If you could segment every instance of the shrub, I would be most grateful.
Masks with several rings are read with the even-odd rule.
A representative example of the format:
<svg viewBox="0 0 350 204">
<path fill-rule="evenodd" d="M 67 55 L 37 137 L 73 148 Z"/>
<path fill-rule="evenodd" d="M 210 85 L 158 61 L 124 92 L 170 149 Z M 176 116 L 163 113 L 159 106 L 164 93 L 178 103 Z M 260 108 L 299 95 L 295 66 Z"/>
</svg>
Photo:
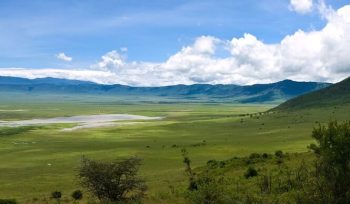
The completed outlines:
<svg viewBox="0 0 350 204">
<path fill-rule="evenodd" d="M 223 178 L 219 178 L 217 179 L 211 176 L 207 175 L 203 175 L 197 179 L 197 186 L 196 190 L 190 190 L 188 191 L 186 196 L 190 203 L 203 204 L 225 203 L 230 203 L 227 199 L 227 194 L 225 191 L 225 187 L 223 183 Z"/>
<path fill-rule="evenodd" d="M 226 162 L 224 161 L 220 161 L 219 164 L 219 168 L 224 168 L 226 166 Z"/>
<path fill-rule="evenodd" d="M 249 159 L 258 159 L 262 156 L 258 153 L 251 153 L 249 157 Z"/>
<path fill-rule="evenodd" d="M 78 190 L 75 190 L 71 195 L 72 198 L 76 201 L 81 200 L 83 198 L 83 194 L 82 191 Z"/>
<path fill-rule="evenodd" d="M 284 155 L 282 151 L 280 150 L 279 150 L 275 152 L 275 156 L 279 158 L 283 158 Z"/>
<path fill-rule="evenodd" d="M 0 204 L 17 204 L 17 201 L 14 199 L 0 199 Z"/>
<path fill-rule="evenodd" d="M 245 178 L 249 179 L 248 178 L 254 177 L 258 175 L 258 173 L 256 169 L 252 167 L 249 167 L 245 173 L 245 175 L 244 173 Z"/>
<path fill-rule="evenodd" d="M 51 193 L 51 198 L 54 199 L 59 203 L 62 196 L 62 193 L 58 191 L 55 191 Z"/>
<path fill-rule="evenodd" d="M 96 161 L 85 158 L 82 159 L 82 163 L 78 173 L 78 177 L 85 188 L 94 195 L 102 202 L 125 202 L 133 200 L 139 200 L 143 197 L 145 192 L 147 188 L 144 181 L 137 176 L 138 170 L 141 163 L 141 159 L 133 157 L 127 159 L 112 161 L 114 162 L 106 162 Z"/>
<path fill-rule="evenodd" d="M 262 158 L 266 159 L 270 156 L 266 153 L 263 153 L 262 156 Z"/>
<path fill-rule="evenodd" d="M 207 162 L 207 166 L 211 168 L 217 168 L 218 166 L 218 161 L 214 160 L 210 160 Z"/>
<path fill-rule="evenodd" d="M 322 202 L 335 203 L 347 203 L 350 199 L 350 122 L 345 122 L 340 124 L 335 121 L 328 123 L 328 126 L 319 126 L 313 130 L 312 137 L 316 140 L 317 144 L 310 145 L 311 150 L 317 155 L 316 170 L 316 174 L 318 181 L 318 189 L 320 189 L 320 194 Z"/>
</svg>

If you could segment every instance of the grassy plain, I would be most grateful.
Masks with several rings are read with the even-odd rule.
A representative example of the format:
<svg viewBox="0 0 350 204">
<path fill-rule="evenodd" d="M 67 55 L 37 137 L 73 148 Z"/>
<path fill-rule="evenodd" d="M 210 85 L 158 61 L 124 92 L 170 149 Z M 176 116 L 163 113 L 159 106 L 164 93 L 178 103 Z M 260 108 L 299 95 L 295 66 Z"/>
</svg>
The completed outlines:
<svg viewBox="0 0 350 204">
<path fill-rule="evenodd" d="M 203 101 L 178 101 L 170 99 L 160 101 L 156 99 L 102 97 L 98 96 L 60 96 L 24 95 L 8 94 L 0 100 L 0 120 L 12 120 L 93 114 L 124 113 L 148 116 L 164 116 L 164 120 L 156 121 L 148 121 L 137 125 L 79 130 L 70 132 L 62 132 L 61 129 L 72 125 L 66 124 L 61 124 L 36 127 L 0 128 L 0 198 L 15 198 L 22 202 L 38 198 L 49 197 L 50 192 L 57 190 L 62 191 L 64 195 L 69 196 L 72 191 L 80 188 L 75 178 L 76 170 L 83 155 L 94 159 L 111 160 L 116 158 L 135 155 L 143 158 L 142 175 L 146 180 L 149 187 L 148 195 L 151 200 L 161 198 L 163 193 L 169 191 L 169 186 L 182 186 L 186 180 L 183 171 L 181 148 L 186 148 L 189 153 L 195 167 L 204 166 L 208 160 L 223 160 L 238 156 L 246 156 L 253 152 L 264 153 L 272 153 L 277 150 L 282 150 L 286 152 L 307 152 L 306 146 L 312 142 L 310 135 L 312 128 L 319 122 L 324 123 L 332 119 L 344 120 L 348 118 L 350 106 L 318 109 L 311 109 L 295 112 L 286 112 L 262 114 L 253 114 L 268 110 L 276 104 L 240 104 Z"/>
</svg>

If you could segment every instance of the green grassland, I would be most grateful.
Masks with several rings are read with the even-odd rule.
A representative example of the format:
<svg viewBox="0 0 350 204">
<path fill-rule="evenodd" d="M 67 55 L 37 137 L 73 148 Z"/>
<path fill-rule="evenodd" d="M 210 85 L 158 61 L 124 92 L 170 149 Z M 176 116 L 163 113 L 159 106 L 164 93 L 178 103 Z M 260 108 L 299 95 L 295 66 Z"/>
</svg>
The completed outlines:
<svg viewBox="0 0 350 204">
<path fill-rule="evenodd" d="M 21 95 L 12 94 L 0 100 L 0 120 L 11 120 L 92 114 L 123 113 L 151 116 L 162 116 L 166 118 L 158 121 L 146 121 L 140 124 L 105 128 L 85 129 L 69 132 L 62 132 L 61 128 L 73 126 L 69 124 L 61 124 L 36 127 L 0 128 L 0 198 L 14 198 L 22 202 L 28 202 L 34 198 L 49 197 L 50 191 L 61 190 L 68 197 L 72 191 L 80 188 L 75 178 L 76 170 L 83 155 L 93 159 L 108 160 L 130 156 L 140 156 L 143 160 L 141 174 L 145 179 L 149 187 L 148 196 L 148 203 L 170 198 L 165 196 L 169 191 L 169 186 L 184 186 L 186 181 L 182 165 L 181 149 L 186 148 L 189 153 L 195 167 L 204 166 L 208 160 L 224 160 L 239 156 L 246 156 L 253 152 L 264 153 L 272 153 L 277 150 L 282 150 L 286 152 L 307 152 L 306 146 L 312 142 L 310 135 L 312 129 L 318 122 L 325 123 L 332 119 L 345 120 L 349 117 L 350 106 L 303 110 L 296 112 L 279 112 L 261 113 L 273 108 L 276 104 L 237 104 L 225 102 L 197 101 L 186 101 L 143 99 L 88 96 L 43 96 L 39 95 L 30 97 Z M 165 202 L 182 202 L 176 200 Z"/>
</svg>

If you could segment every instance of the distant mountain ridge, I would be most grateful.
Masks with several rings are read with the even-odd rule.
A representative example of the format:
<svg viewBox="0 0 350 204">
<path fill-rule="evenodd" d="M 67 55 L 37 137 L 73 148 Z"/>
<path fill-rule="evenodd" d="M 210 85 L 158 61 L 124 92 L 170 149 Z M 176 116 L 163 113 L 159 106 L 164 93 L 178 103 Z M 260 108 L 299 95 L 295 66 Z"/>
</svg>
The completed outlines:
<svg viewBox="0 0 350 204">
<path fill-rule="evenodd" d="M 224 99 L 229 99 L 233 101 L 245 103 L 262 103 L 267 102 L 282 101 L 313 91 L 329 86 L 329 83 L 307 82 L 298 82 L 290 80 L 286 80 L 269 84 L 258 84 L 246 86 L 230 85 L 215 85 L 205 84 L 183 85 L 177 85 L 157 87 L 135 87 L 116 84 L 114 85 L 104 85 L 91 82 L 74 80 L 51 78 L 47 78 L 29 79 L 13 77 L 4 77 L 0 76 L 0 92 L 12 91 L 10 92 L 39 93 L 92 94 L 104 95 L 151 96 L 185 98 L 201 98 Z"/>
<path fill-rule="evenodd" d="M 293 110 L 298 109 L 313 108 L 329 106 L 334 106 L 341 105 L 350 104 L 350 76 L 349 78 L 320 90 L 305 94 L 287 101 L 283 103 L 272 110 Z"/>
</svg>

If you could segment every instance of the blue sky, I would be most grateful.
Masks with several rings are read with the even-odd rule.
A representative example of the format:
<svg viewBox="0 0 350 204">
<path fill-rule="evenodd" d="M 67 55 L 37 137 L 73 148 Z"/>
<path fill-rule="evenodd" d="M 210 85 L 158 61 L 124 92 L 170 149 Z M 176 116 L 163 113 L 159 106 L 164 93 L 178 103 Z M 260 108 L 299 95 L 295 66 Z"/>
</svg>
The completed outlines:
<svg viewBox="0 0 350 204">
<path fill-rule="evenodd" d="M 292 35 L 299 30 L 309 32 L 322 30 L 329 23 L 329 19 L 322 16 L 317 8 L 317 1 L 313 1 L 313 7 L 307 12 L 299 12 L 292 8 L 290 0 L 247 0 L 243 1 L 229 0 L 86 0 L 62 0 L 58 1 L 36 0 L 0 0 L 0 70 L 9 68 L 44 69 L 48 68 L 63 69 L 94 69 L 95 65 L 101 61 L 101 57 L 114 50 L 125 61 L 139 63 L 138 66 L 144 66 L 139 62 L 156 63 L 163 63 L 181 51 L 184 47 L 193 45 L 200 36 L 211 36 L 222 41 L 230 41 L 234 38 L 241 38 L 247 33 L 251 34 L 264 44 L 279 44 L 287 35 Z M 323 3 L 335 11 L 345 6 L 350 1 L 340 0 L 328 0 Z M 229 54 L 225 52 L 216 52 L 215 57 L 221 58 Z M 72 60 L 64 59 L 57 57 L 60 53 Z M 218 80 L 207 83 L 222 83 Z M 249 83 L 254 81 L 242 82 L 235 83 Z M 323 76 L 315 79 L 323 80 Z M 264 80 L 271 81 L 276 79 Z"/>
</svg>

